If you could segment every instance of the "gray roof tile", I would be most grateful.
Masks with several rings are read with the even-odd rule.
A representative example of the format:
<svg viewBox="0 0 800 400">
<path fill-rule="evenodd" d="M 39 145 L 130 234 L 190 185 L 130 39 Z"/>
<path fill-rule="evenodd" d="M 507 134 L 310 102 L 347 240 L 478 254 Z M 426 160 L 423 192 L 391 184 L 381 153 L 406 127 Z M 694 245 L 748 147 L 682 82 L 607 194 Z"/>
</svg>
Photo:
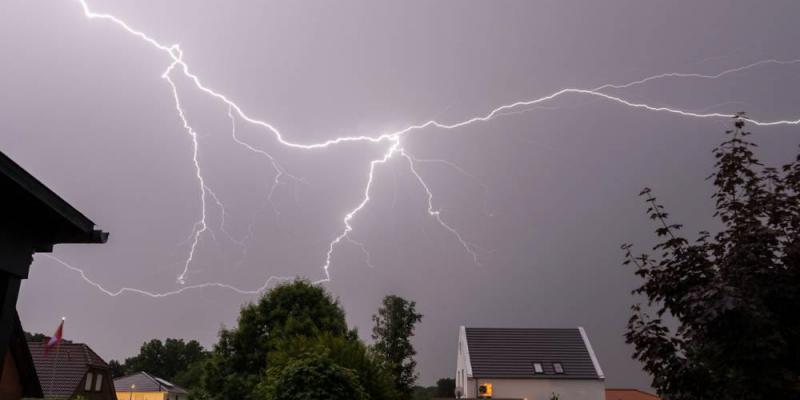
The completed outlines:
<svg viewBox="0 0 800 400">
<path fill-rule="evenodd" d="M 469 353 L 473 376 L 491 378 L 600 379 L 589 352 L 578 328 L 562 329 L 515 328 L 465 328 Z M 534 374 L 533 362 L 541 363 L 545 374 Z M 562 363 L 564 374 L 556 374 L 553 365 L 554 362 Z"/>
</svg>

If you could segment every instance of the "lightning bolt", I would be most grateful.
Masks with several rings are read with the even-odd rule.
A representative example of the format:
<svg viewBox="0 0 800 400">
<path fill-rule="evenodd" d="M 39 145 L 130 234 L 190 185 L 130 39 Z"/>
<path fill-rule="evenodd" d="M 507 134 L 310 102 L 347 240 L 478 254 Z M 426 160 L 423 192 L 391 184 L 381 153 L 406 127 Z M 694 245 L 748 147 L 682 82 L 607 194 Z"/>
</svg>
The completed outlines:
<svg viewBox="0 0 800 400">
<path fill-rule="evenodd" d="M 265 290 L 271 283 L 289 278 L 270 276 L 263 286 L 254 290 L 243 290 L 227 284 L 213 282 L 186 286 L 186 278 L 204 233 L 211 232 L 207 223 L 207 197 L 211 198 L 221 211 L 222 217 L 220 229 L 230 237 L 224 229 L 225 206 L 206 183 L 201 167 L 197 134 L 188 121 L 182 105 L 179 91 L 172 74 L 182 74 L 195 88 L 226 106 L 231 124 L 231 137 L 238 145 L 267 159 L 276 173 L 268 194 L 269 200 L 285 176 L 297 182 L 302 179 L 288 173 L 270 153 L 249 144 L 237 137 L 236 126 L 239 120 L 260 128 L 275 138 L 278 144 L 287 148 L 305 151 L 319 150 L 350 143 L 380 144 L 386 146 L 383 155 L 370 161 L 361 201 L 344 216 L 342 230 L 329 243 L 322 266 L 324 276 L 318 283 L 331 281 L 330 271 L 336 247 L 343 242 L 359 246 L 366 256 L 367 264 L 372 265 L 366 246 L 349 236 L 353 230 L 352 219 L 369 204 L 376 170 L 397 156 L 405 160 L 409 170 L 426 194 L 427 213 L 462 246 L 476 264 L 480 264 L 474 245 L 469 243 L 458 230 L 445 220 L 441 209 L 435 206 L 433 192 L 416 167 L 417 162 L 434 161 L 448 163 L 463 172 L 461 168 L 443 160 L 417 160 L 406 151 L 400 140 L 415 132 L 430 128 L 453 130 L 499 117 L 546 107 L 547 103 L 557 98 L 569 95 L 587 96 L 621 105 L 633 109 L 665 113 L 694 118 L 732 118 L 734 114 L 694 111 L 633 101 L 606 91 L 626 89 L 658 80 L 672 78 L 715 79 L 769 64 L 780 65 L 798 64 L 800 60 L 763 60 L 710 75 L 691 73 L 663 73 L 624 83 L 607 83 L 591 89 L 565 88 L 535 99 L 523 100 L 499 106 L 484 114 L 449 123 L 441 122 L 433 119 L 391 132 L 377 133 L 373 135 L 341 136 L 319 142 L 301 143 L 287 139 L 273 124 L 247 115 L 240 106 L 223 94 L 206 86 L 183 59 L 183 52 L 178 44 L 165 45 L 113 15 L 92 11 L 86 0 L 78 0 L 86 19 L 108 21 L 131 35 L 145 42 L 168 57 L 169 64 L 161 76 L 170 85 L 177 115 L 192 144 L 192 161 L 200 196 L 201 216 L 193 226 L 189 251 L 177 280 L 183 286 L 176 290 L 160 293 L 125 287 L 116 291 L 110 291 L 88 278 L 83 270 L 53 256 L 45 256 L 79 275 L 84 281 L 110 296 L 131 293 L 158 298 L 179 294 L 191 290 L 213 287 L 228 289 L 243 294 L 254 294 Z M 759 126 L 800 125 L 800 119 L 791 119 L 764 121 L 746 117 L 746 121 Z M 248 229 L 252 233 L 252 224 Z"/>
</svg>

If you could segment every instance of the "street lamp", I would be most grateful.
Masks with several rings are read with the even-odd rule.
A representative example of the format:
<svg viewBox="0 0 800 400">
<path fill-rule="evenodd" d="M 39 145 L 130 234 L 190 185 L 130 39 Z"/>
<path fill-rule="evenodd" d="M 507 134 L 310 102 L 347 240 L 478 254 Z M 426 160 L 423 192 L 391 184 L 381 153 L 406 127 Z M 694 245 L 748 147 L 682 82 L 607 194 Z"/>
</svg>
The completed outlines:
<svg viewBox="0 0 800 400">
<path fill-rule="evenodd" d="M 136 387 L 136 385 L 135 384 L 131 384 L 130 389 L 131 389 L 130 393 L 129 400 L 133 400 L 132 399 L 133 392 Z"/>
</svg>

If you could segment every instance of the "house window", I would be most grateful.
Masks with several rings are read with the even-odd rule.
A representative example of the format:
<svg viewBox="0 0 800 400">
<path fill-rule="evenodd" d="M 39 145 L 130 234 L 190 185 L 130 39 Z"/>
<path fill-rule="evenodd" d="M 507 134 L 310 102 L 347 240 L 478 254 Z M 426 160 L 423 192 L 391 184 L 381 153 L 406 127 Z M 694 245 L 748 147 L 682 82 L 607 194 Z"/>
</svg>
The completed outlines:
<svg viewBox="0 0 800 400">
<path fill-rule="evenodd" d="M 92 390 L 92 382 L 93 376 L 92 372 L 87 372 L 85 380 L 84 391 L 88 392 Z"/>
<path fill-rule="evenodd" d="M 543 374 L 544 372 L 542 364 L 538 362 L 534 362 L 533 365 L 534 373 L 537 374 Z"/>
<path fill-rule="evenodd" d="M 564 372 L 564 370 L 562 364 L 559 362 L 555 362 L 554 364 L 553 362 L 553 367 L 556 374 L 563 374 Z"/>
<path fill-rule="evenodd" d="M 100 392 L 102 388 L 103 375 L 101 374 L 97 374 L 95 380 L 94 390 L 98 392 Z"/>
</svg>

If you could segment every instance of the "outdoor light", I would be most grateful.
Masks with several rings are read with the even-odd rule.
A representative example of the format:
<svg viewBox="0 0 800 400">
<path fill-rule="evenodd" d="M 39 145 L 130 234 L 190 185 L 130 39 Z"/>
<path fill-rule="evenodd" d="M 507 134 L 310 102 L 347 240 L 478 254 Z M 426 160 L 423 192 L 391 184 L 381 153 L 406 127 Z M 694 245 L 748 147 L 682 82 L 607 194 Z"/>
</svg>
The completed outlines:
<svg viewBox="0 0 800 400">
<path fill-rule="evenodd" d="M 492 397 L 493 387 L 491 383 L 484 383 L 486 384 L 481 384 L 479 387 L 479 396 L 477 397 L 484 398 L 490 398 Z"/>
</svg>

